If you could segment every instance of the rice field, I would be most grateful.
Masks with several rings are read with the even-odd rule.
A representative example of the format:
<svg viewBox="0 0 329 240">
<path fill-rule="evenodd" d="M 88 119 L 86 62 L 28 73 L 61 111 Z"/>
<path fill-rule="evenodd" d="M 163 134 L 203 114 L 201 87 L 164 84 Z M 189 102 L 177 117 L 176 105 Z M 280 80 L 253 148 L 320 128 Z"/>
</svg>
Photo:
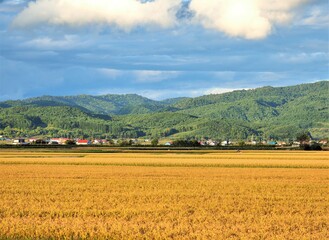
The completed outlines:
<svg viewBox="0 0 329 240">
<path fill-rule="evenodd" d="M 84 153 L 9 151 L 0 151 L 0 239 L 329 239 L 329 163 L 328 152 L 280 151 L 244 151 L 239 153 L 232 151 L 177 152 L 111 153 Z"/>
</svg>

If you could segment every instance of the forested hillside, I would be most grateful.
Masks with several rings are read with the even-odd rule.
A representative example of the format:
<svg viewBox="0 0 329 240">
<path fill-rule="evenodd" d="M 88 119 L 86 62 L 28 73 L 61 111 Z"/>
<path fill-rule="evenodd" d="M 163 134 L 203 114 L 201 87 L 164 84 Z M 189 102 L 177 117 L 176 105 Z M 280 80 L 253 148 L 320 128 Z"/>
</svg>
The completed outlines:
<svg viewBox="0 0 329 240">
<path fill-rule="evenodd" d="M 299 132 L 308 131 L 316 138 L 329 137 L 329 110 L 328 106 L 329 86 L 328 80 L 317 83 L 278 88 L 270 87 L 265 87 L 252 90 L 244 90 L 215 95 L 210 95 L 194 98 L 179 98 L 160 101 L 151 100 L 134 94 L 93 96 L 85 95 L 61 97 L 46 96 L 18 101 L 8 101 L 0 103 L 0 134 L 13 137 L 25 135 L 34 136 L 103 137 L 119 138 L 156 137 L 187 138 L 206 138 L 244 140 L 251 136 L 261 139 L 293 139 Z"/>
<path fill-rule="evenodd" d="M 68 106 L 78 108 L 86 112 L 101 114 L 112 114 L 117 115 L 146 113 L 164 110 L 168 105 L 173 104 L 180 100 L 185 98 L 170 99 L 162 101 L 157 101 L 153 100 L 134 94 L 119 95 L 115 95 L 109 94 L 110 95 L 93 96 L 89 95 L 67 96 L 61 97 L 49 96 L 45 96 L 23 100 L 13 101 L 7 101 L 0 103 L 0 107 L 4 107 L 5 108 L 19 106 L 39 107 L 62 106 Z"/>
</svg>

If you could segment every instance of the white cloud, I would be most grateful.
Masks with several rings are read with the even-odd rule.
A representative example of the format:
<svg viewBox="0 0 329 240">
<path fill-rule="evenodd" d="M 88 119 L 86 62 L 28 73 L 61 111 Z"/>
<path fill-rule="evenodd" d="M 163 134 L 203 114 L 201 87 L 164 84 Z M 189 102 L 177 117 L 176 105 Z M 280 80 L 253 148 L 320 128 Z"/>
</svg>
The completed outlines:
<svg viewBox="0 0 329 240">
<path fill-rule="evenodd" d="M 243 89 L 238 89 L 222 88 L 211 88 L 204 91 L 205 96 L 206 95 L 213 94 L 220 94 L 230 92 L 232 92 L 236 90 L 241 90 Z M 246 90 L 248 89 L 243 88 Z"/>
<path fill-rule="evenodd" d="M 221 79 L 229 80 L 233 80 L 236 75 L 236 72 L 230 71 L 217 71 L 219 72 L 214 72 L 213 74 L 216 78 Z"/>
<path fill-rule="evenodd" d="M 73 35 L 66 35 L 61 39 L 53 39 L 49 37 L 42 37 L 34 39 L 29 41 L 24 44 L 25 46 L 40 49 L 69 49 L 79 47 L 81 47 L 82 43 L 79 43 L 79 40 L 77 36 Z"/>
<path fill-rule="evenodd" d="M 156 100 L 161 100 L 176 97 L 195 97 L 199 96 L 204 95 L 204 92 L 201 90 L 181 89 L 169 89 L 157 90 L 149 89 L 151 90 L 146 90 L 140 91 L 137 93 L 148 98 Z"/>
<path fill-rule="evenodd" d="M 225 33 L 230 36 L 237 37 L 241 37 L 249 39 L 259 39 L 264 38 L 271 33 L 274 24 L 287 24 L 294 17 L 293 10 L 296 8 L 307 2 L 307 0 L 288 0 L 284 1 L 280 0 L 206 0 L 208 1 L 200 0 L 192 0 L 189 8 L 195 12 L 197 21 L 201 23 L 204 27 L 217 30 Z"/>
<path fill-rule="evenodd" d="M 77 27 L 88 25 L 107 25 L 114 26 L 127 31 L 139 26 L 154 26 L 166 28 L 174 26 L 179 23 L 183 24 L 187 22 L 181 19 L 177 21 L 176 14 L 180 11 L 183 0 L 156 0 L 152 1 L 136 0 L 38 0 L 29 3 L 27 7 L 17 15 L 13 22 L 13 26 L 20 28 L 27 28 L 44 24 Z M 196 14 L 192 19 L 193 23 L 200 24 L 205 28 L 217 30 L 233 37 L 240 37 L 248 39 L 261 39 L 266 37 L 273 32 L 274 26 L 278 25 L 286 25 L 290 23 L 298 12 L 298 8 L 309 2 L 316 0 L 211 0 L 190 0 L 189 9 Z M 311 25 L 320 21 L 321 23 L 328 22 L 328 16 L 317 10 L 314 10 L 309 17 L 300 21 L 304 25 Z"/>
<path fill-rule="evenodd" d="M 100 68 L 102 69 L 98 69 L 98 72 L 112 79 L 114 79 L 123 75 L 123 71 L 115 69 L 105 68 Z"/>
<path fill-rule="evenodd" d="M 149 70 L 122 70 L 107 68 L 101 68 L 96 70 L 99 72 L 109 78 L 114 79 L 124 76 L 132 80 L 137 83 L 154 83 L 172 79 L 176 78 L 181 73 L 178 71 L 171 71 Z"/>
<path fill-rule="evenodd" d="M 274 83 L 279 82 L 279 81 L 287 78 L 287 74 L 284 72 L 256 72 L 254 73 L 253 74 L 253 79 L 257 81 L 259 85 L 260 84 L 270 84 Z"/>
<path fill-rule="evenodd" d="M 289 63 L 299 64 L 300 63 L 308 63 L 321 60 L 327 60 L 329 57 L 329 53 L 327 52 L 314 52 L 308 53 L 302 52 L 300 53 L 290 53 L 292 54 L 286 53 L 278 53 L 274 55 L 274 59 L 276 59 L 280 61 L 280 62 Z"/>
<path fill-rule="evenodd" d="M 128 31 L 130 29 L 140 25 L 154 25 L 164 27 L 172 26 L 175 22 L 175 8 L 180 7 L 180 0 L 159 0 L 145 3 L 135 0 L 49 0 L 37 0 L 39 1 L 29 3 L 28 7 L 17 16 L 13 22 L 14 27 L 28 27 L 42 24 L 61 25 L 67 25 L 75 27 L 90 24 L 106 24 L 113 25 Z"/>
<path fill-rule="evenodd" d="M 93 94 L 101 95 L 112 94 L 136 94 L 155 100 L 161 100 L 176 97 L 178 97 L 199 96 L 203 94 L 201 91 L 193 90 L 184 90 L 164 89 L 159 90 L 155 89 L 148 89 L 140 90 L 134 89 L 112 88 L 104 89 L 104 88 Z"/>
<path fill-rule="evenodd" d="M 317 6 L 312 8 L 311 9 L 307 17 L 306 17 L 300 21 L 300 25 L 312 26 L 325 27 L 327 28 L 329 24 L 329 21 L 328 8 L 323 9 L 323 8 Z"/>
<path fill-rule="evenodd" d="M 15 5 L 22 4 L 28 1 L 26 0 L 10 0 L 12 1 L 7 1 L 6 0 L 7 4 Z"/>
<path fill-rule="evenodd" d="M 26 4 L 26 1 L 24 0 L 8 0 L 2 1 L 0 0 L 0 13 L 10 13 L 15 12 L 21 10 L 24 4 Z"/>
<path fill-rule="evenodd" d="M 160 81 L 171 79 L 177 77 L 179 74 L 179 72 L 173 71 L 159 71 L 145 70 L 142 70 L 138 71 L 134 71 L 134 74 L 137 82 L 143 83 L 162 82 Z"/>
<path fill-rule="evenodd" d="M 236 91 L 237 90 L 247 90 L 250 88 L 224 88 L 212 87 L 210 88 L 186 88 L 168 89 L 164 89 L 158 90 L 160 89 L 155 89 L 143 90 L 137 91 L 137 93 L 148 98 L 156 100 L 161 100 L 169 98 L 178 97 L 195 97 L 213 94 L 219 94 Z M 136 93 L 136 90 L 132 90 L 131 93 Z"/>
<path fill-rule="evenodd" d="M 216 94 L 220 94 L 228 92 L 232 92 L 236 90 L 242 90 L 242 88 L 235 88 L 237 89 L 229 88 L 210 88 L 206 89 L 204 88 L 201 88 L 197 89 L 176 89 L 150 90 L 146 90 L 140 91 L 137 93 L 148 98 L 158 100 L 175 97 L 196 97 L 205 95 Z M 247 90 L 246 88 L 243 89 Z"/>
</svg>

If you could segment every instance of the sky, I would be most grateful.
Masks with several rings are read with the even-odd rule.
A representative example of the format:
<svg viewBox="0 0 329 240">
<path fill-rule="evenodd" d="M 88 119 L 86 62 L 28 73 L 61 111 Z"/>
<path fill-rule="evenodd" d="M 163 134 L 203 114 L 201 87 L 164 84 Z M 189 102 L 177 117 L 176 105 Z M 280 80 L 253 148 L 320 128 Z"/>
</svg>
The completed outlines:
<svg viewBox="0 0 329 240">
<path fill-rule="evenodd" d="M 60 96 L 86 94 L 94 95 L 135 93 L 149 98 L 158 100 L 175 97 L 191 97 L 221 93 L 238 89 L 248 89 L 266 86 L 285 86 L 329 80 L 329 1 L 325 0 L 158 0 L 150 1 L 122 0 L 0 0 L 0 101 L 48 95 Z"/>
</svg>

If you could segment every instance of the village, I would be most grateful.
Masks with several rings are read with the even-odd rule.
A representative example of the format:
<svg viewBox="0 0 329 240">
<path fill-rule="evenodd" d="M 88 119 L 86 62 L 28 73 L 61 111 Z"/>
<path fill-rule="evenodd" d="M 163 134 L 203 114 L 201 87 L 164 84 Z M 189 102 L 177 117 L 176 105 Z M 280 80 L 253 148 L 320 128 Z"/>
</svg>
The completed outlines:
<svg viewBox="0 0 329 240">
<path fill-rule="evenodd" d="M 90 146 L 159 146 L 177 146 L 176 140 L 168 139 L 103 139 L 73 139 L 61 137 L 57 138 L 18 138 L 12 139 L 4 136 L 0 136 L 0 145 L 13 145 L 20 146 L 35 145 L 46 146 L 63 145 Z M 323 147 L 328 147 L 328 139 L 324 139 L 316 140 L 311 139 L 303 142 L 295 140 L 296 141 L 281 141 L 269 140 L 257 141 L 252 139 L 249 141 L 232 141 L 230 140 L 218 141 L 210 139 L 204 139 L 200 140 L 194 140 L 194 146 L 201 147 L 215 147 L 236 146 L 240 147 L 247 146 L 268 146 L 282 148 L 298 148 L 302 145 L 317 145 Z M 187 142 L 189 140 L 184 140 Z"/>
</svg>

